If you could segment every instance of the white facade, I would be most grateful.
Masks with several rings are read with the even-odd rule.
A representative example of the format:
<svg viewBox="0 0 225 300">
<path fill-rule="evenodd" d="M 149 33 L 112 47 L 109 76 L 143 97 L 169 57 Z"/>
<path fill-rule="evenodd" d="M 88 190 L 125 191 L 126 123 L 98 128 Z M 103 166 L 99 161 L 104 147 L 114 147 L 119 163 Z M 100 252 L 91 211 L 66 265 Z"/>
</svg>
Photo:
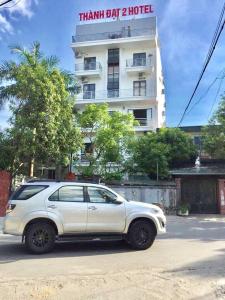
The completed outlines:
<svg viewBox="0 0 225 300">
<path fill-rule="evenodd" d="M 77 95 L 76 106 L 81 112 L 86 104 L 95 103 L 108 103 L 110 111 L 120 111 L 126 113 L 133 113 L 140 125 L 135 128 L 137 132 L 153 131 L 165 125 L 165 96 L 159 45 L 155 17 L 127 20 L 122 21 L 118 20 L 112 22 L 84 24 L 76 26 L 76 36 L 73 37 L 73 41 L 71 46 L 75 55 L 75 73 L 81 85 L 81 92 Z"/>
</svg>

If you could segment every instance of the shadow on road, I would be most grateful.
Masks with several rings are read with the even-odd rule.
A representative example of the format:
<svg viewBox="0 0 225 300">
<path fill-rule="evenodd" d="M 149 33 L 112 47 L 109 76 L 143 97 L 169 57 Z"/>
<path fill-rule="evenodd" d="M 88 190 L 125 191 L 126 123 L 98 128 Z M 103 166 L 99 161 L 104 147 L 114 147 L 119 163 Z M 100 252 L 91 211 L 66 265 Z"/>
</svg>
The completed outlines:
<svg viewBox="0 0 225 300">
<path fill-rule="evenodd" d="M 31 259 L 56 258 L 65 257 L 80 257 L 89 256 L 104 255 L 120 253 L 129 252 L 133 251 L 124 241 L 102 242 L 56 242 L 55 248 L 54 248 L 53 252 L 46 254 L 40 255 L 36 255 L 28 254 L 26 251 L 25 245 L 19 241 L 13 242 L 13 240 L 9 242 L 6 241 L 0 245 L 0 265 L 13 262 L 20 260 Z"/>
<path fill-rule="evenodd" d="M 216 250 L 215 255 L 209 258 L 197 261 L 190 264 L 187 264 L 179 268 L 175 268 L 165 271 L 165 273 L 173 273 L 177 275 L 184 275 L 192 277 L 213 278 L 217 279 L 216 278 L 220 279 L 223 278 L 225 279 L 225 247 L 224 249 Z M 225 281 L 223 282 L 224 288 L 224 298 L 225 296 Z M 201 251 L 200 248 L 199 251 Z"/>
</svg>

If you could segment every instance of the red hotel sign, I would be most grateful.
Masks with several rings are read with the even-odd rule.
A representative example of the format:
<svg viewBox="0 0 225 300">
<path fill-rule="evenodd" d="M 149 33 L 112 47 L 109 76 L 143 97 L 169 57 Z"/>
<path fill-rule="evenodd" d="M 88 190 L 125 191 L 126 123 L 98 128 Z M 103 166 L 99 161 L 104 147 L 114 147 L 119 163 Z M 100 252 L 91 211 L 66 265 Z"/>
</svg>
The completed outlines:
<svg viewBox="0 0 225 300">
<path fill-rule="evenodd" d="M 107 18 L 116 18 L 121 16 L 123 17 L 136 15 L 143 14 L 153 13 L 153 6 L 151 5 L 141 5 L 137 6 L 133 6 L 121 8 L 117 8 L 104 10 L 92 11 L 79 13 L 80 19 L 80 21 L 85 21 L 102 19 Z"/>
</svg>

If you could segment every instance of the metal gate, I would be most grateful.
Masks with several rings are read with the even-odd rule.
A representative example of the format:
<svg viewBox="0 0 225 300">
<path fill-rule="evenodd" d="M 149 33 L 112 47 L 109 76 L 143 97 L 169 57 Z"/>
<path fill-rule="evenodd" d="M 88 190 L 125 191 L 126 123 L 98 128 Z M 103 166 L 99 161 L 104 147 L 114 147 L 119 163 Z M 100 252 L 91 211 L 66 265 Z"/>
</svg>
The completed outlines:
<svg viewBox="0 0 225 300">
<path fill-rule="evenodd" d="M 193 213 L 213 213 L 218 213 L 217 192 L 217 180 L 212 178 L 191 179 L 187 179 L 183 178 L 182 180 L 181 187 L 181 202 L 184 203 L 189 203 L 190 207 L 190 212 Z"/>
</svg>

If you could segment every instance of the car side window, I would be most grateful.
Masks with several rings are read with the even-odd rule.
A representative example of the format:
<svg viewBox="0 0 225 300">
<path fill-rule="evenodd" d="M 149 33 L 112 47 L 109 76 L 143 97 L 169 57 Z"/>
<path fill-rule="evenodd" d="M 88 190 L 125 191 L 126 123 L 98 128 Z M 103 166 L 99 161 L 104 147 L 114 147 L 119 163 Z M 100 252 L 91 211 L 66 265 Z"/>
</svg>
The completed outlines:
<svg viewBox="0 0 225 300">
<path fill-rule="evenodd" d="M 71 202 L 84 202 L 84 198 L 83 187 L 77 186 L 65 186 L 60 188 L 49 197 L 49 200 L 52 201 Z"/>
<path fill-rule="evenodd" d="M 89 201 L 92 203 L 112 203 L 117 199 L 116 195 L 105 189 L 94 187 L 88 187 L 88 191 Z"/>
</svg>

